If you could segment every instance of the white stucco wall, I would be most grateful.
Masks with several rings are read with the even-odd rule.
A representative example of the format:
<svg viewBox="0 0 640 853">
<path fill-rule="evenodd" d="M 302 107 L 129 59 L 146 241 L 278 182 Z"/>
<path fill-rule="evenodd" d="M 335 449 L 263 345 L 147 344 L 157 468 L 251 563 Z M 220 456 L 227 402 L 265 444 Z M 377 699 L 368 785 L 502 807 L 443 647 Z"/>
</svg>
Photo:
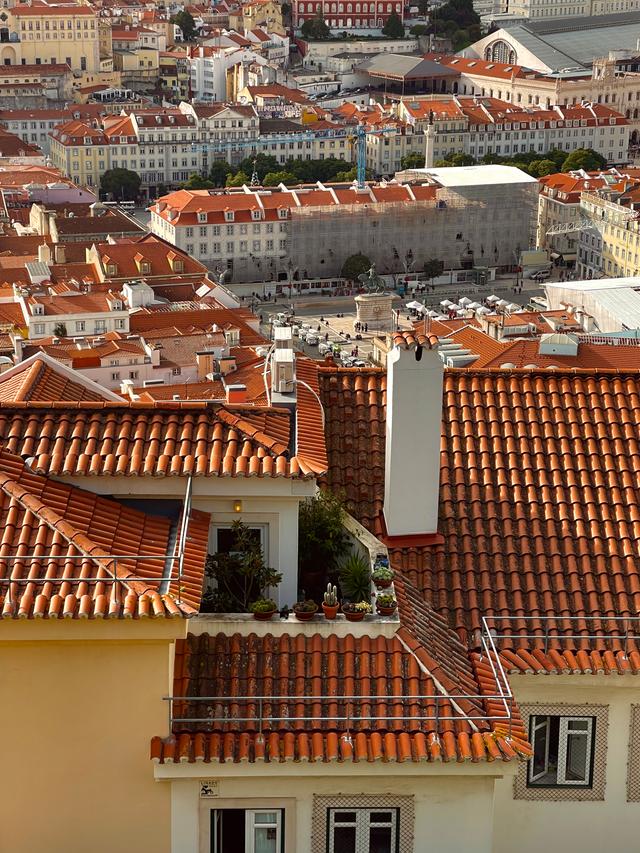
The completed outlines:
<svg viewBox="0 0 640 853">
<path fill-rule="evenodd" d="M 640 821 L 640 803 L 627 803 L 626 798 L 627 759 L 631 704 L 640 702 L 640 680 L 634 675 L 582 675 L 564 676 L 525 675 L 510 677 L 512 688 L 519 704 L 561 703 L 607 705 L 609 712 L 605 799 L 601 801 L 585 801 L 513 800 L 513 780 L 501 780 L 496 784 L 494 853 L 534 853 L 564 851 L 579 851 L 583 853 L 599 853 L 637 850 Z"/>
<path fill-rule="evenodd" d="M 155 766 L 156 778 L 176 776 L 170 783 L 172 790 L 172 853 L 210 853 L 208 842 L 209 810 L 217 808 L 285 808 L 285 853 L 312 853 L 312 815 L 314 795 L 335 798 L 335 805 L 340 807 L 340 798 L 357 795 L 376 796 L 414 796 L 415 813 L 413 853 L 432 850 L 441 853 L 492 853 L 492 842 L 494 777 L 486 774 L 511 772 L 511 765 L 444 765 L 413 765 L 366 764 L 293 764 L 288 767 L 244 764 Z M 199 799 L 199 779 L 218 780 L 218 797 L 214 799 Z"/>
</svg>

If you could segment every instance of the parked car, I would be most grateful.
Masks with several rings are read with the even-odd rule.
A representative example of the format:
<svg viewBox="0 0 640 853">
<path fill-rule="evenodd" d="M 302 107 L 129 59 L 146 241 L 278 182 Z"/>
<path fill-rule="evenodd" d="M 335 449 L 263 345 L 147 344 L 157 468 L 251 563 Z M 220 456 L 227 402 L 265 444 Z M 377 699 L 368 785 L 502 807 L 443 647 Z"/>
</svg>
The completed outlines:
<svg viewBox="0 0 640 853">
<path fill-rule="evenodd" d="M 550 277 L 551 273 L 550 269 L 545 268 L 543 269 L 539 269 L 533 272 L 529 275 L 529 279 L 537 281 L 542 281 L 546 280 Z"/>
<path fill-rule="evenodd" d="M 319 339 L 318 335 L 314 332 L 308 332 L 305 339 L 306 343 L 311 346 L 315 346 L 319 344 Z"/>
</svg>

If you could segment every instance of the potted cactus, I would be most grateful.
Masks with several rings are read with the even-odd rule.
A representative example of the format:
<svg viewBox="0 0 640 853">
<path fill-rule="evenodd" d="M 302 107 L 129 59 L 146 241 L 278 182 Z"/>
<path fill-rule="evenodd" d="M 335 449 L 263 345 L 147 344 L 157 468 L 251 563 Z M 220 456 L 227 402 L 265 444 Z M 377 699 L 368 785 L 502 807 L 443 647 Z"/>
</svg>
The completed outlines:
<svg viewBox="0 0 640 853">
<path fill-rule="evenodd" d="M 277 610 L 277 605 L 273 600 L 261 598 L 250 604 L 249 609 L 253 614 L 254 619 L 261 621 L 266 621 L 270 620 Z"/>
<path fill-rule="evenodd" d="M 379 614 L 385 616 L 391 616 L 397 608 L 397 602 L 395 596 L 388 594 L 381 594 L 376 597 L 376 609 Z"/>
<path fill-rule="evenodd" d="M 329 620 L 335 620 L 339 607 L 337 596 L 337 587 L 329 583 L 323 597 L 322 608 L 323 609 L 325 618 Z"/>
<path fill-rule="evenodd" d="M 317 603 L 310 599 L 306 599 L 308 600 L 296 602 L 293 606 L 293 610 L 298 620 L 303 621 L 310 621 L 318 609 Z"/>
<path fill-rule="evenodd" d="M 342 607 L 342 611 L 348 621 L 355 622 L 359 622 L 363 620 L 364 616 L 372 612 L 371 604 L 365 601 L 361 601 L 357 602 L 343 602 Z"/>
<path fill-rule="evenodd" d="M 372 578 L 377 589 L 385 589 L 390 587 L 393 580 L 394 574 L 393 570 L 386 566 L 379 565 L 375 567 L 372 574 Z"/>
</svg>

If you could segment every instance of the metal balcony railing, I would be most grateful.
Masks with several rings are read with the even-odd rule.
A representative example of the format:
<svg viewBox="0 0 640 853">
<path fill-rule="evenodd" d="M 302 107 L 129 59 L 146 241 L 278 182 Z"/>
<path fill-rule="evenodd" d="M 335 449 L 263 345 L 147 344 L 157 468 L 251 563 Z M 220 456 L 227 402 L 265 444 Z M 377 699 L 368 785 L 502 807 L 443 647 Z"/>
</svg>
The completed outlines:
<svg viewBox="0 0 640 853">
<path fill-rule="evenodd" d="M 385 724 L 392 726 L 398 723 L 414 724 L 418 727 L 427 722 L 434 722 L 436 732 L 441 721 L 466 722 L 476 731 L 478 722 L 501 722 L 508 726 L 510 735 L 515 706 L 515 702 L 491 632 L 486 631 L 481 638 L 481 657 L 489 662 L 496 688 L 494 693 L 460 694 L 448 693 L 444 690 L 431 694 L 400 695 L 372 694 L 295 695 L 285 694 L 226 696 L 166 696 L 162 698 L 168 703 L 168 719 L 169 731 L 186 730 L 196 727 L 212 730 L 232 724 L 242 729 L 299 728 L 327 728 L 327 724 L 337 727 L 364 729 L 382 729 Z M 473 702 L 479 708 L 477 713 L 466 712 L 460 705 Z M 482 710 L 489 706 L 494 706 L 493 712 Z M 190 714 L 201 706 L 203 711 Z"/>
<path fill-rule="evenodd" d="M 640 617 L 590 616 L 496 616 L 483 618 L 482 638 L 488 643 L 490 639 L 494 648 L 510 648 L 519 643 L 531 646 L 533 641 L 546 652 L 551 648 L 570 643 L 594 648 L 613 644 L 625 651 L 633 646 L 640 649 Z"/>
</svg>

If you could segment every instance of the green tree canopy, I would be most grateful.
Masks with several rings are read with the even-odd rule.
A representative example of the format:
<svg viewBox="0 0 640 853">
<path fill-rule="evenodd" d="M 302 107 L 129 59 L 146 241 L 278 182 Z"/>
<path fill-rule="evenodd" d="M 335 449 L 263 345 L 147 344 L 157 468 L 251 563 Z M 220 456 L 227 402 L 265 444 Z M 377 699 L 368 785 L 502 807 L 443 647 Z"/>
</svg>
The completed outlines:
<svg viewBox="0 0 640 853">
<path fill-rule="evenodd" d="M 370 269 L 371 265 L 370 259 L 362 253 L 358 253 L 348 257 L 343 264 L 341 272 L 341 276 L 352 281 L 356 281 L 359 275 Z"/>
<path fill-rule="evenodd" d="M 312 19 L 305 21 L 301 27 L 301 33 L 304 38 L 310 40 L 325 40 L 329 38 L 331 34 L 330 29 L 320 12 L 318 15 Z"/>
<path fill-rule="evenodd" d="M 403 38 L 405 33 L 404 26 L 398 14 L 394 11 L 392 11 L 387 20 L 382 30 L 383 35 L 389 38 L 396 39 Z"/>
<path fill-rule="evenodd" d="M 171 22 L 177 25 L 181 29 L 184 41 L 193 41 L 197 33 L 194 18 L 188 11 L 182 10 L 171 18 Z"/>
<path fill-rule="evenodd" d="M 528 171 L 531 175 L 538 178 L 555 173 L 557 170 L 556 165 L 553 160 L 546 158 L 530 162 Z"/>
<path fill-rule="evenodd" d="M 224 187 L 226 184 L 227 176 L 233 173 L 233 168 L 225 161 L 214 161 L 211 166 L 209 173 L 209 179 L 215 187 Z"/>
<path fill-rule="evenodd" d="M 100 183 L 102 192 L 110 196 L 116 200 L 134 200 L 139 196 L 141 180 L 140 176 L 136 172 L 122 168 L 116 168 L 105 171 L 101 177 Z"/>
<path fill-rule="evenodd" d="M 248 157 L 240 162 L 238 169 L 251 176 L 254 170 L 256 171 L 260 182 L 262 182 L 266 174 L 270 172 L 278 172 L 282 167 L 277 158 L 272 155 L 268 155 L 260 153 L 256 155 Z"/>
<path fill-rule="evenodd" d="M 238 187 L 242 186 L 246 184 L 248 185 L 250 181 L 249 176 L 245 172 L 239 171 L 234 175 L 228 174 L 226 181 L 226 187 Z"/>
<path fill-rule="evenodd" d="M 562 165 L 561 171 L 566 172 L 574 170 L 583 169 L 587 171 L 597 170 L 603 168 L 607 162 L 605 158 L 597 152 L 592 149 L 577 149 L 569 154 L 565 159 Z"/>
<path fill-rule="evenodd" d="M 439 276 L 444 270 L 444 262 L 440 259 L 432 258 L 425 261 L 424 268 L 424 273 L 430 281 Z"/>
<path fill-rule="evenodd" d="M 298 183 L 297 177 L 291 173 L 283 170 L 281 171 L 267 173 L 262 181 L 262 185 L 266 187 L 276 186 L 281 183 L 288 184 L 294 184 Z"/>
<path fill-rule="evenodd" d="M 204 189 L 208 189 L 214 187 L 214 183 L 209 179 L 203 177 L 197 173 L 193 173 L 189 178 L 182 186 L 185 189 L 195 190 Z"/>
<path fill-rule="evenodd" d="M 401 169 L 408 169 L 423 168 L 425 164 L 425 156 L 416 152 L 412 152 L 401 158 Z"/>
</svg>

